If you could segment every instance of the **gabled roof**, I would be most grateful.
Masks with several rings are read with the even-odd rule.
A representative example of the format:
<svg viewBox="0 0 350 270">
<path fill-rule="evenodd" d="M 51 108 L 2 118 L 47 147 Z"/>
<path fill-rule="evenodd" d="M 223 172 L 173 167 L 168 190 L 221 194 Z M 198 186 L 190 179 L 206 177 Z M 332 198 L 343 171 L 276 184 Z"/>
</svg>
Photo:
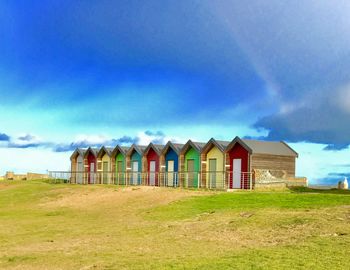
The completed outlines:
<svg viewBox="0 0 350 270">
<path fill-rule="evenodd" d="M 289 145 L 282 141 L 278 142 L 272 141 L 261 141 L 255 140 L 241 139 L 237 136 L 227 147 L 225 151 L 227 152 L 230 151 L 235 144 L 238 143 L 244 147 L 249 153 L 254 154 L 267 154 L 274 155 L 289 156 L 298 157 L 298 153 L 292 149 Z"/>
<path fill-rule="evenodd" d="M 184 144 L 177 143 L 173 143 L 171 144 L 175 147 L 174 151 L 176 151 L 180 152 L 184 145 Z"/>
<path fill-rule="evenodd" d="M 140 154 L 142 157 L 143 153 L 147 147 L 148 146 L 142 146 L 134 144 L 129 148 L 129 149 L 126 154 L 128 156 L 130 156 L 134 150 L 139 154 Z"/>
<path fill-rule="evenodd" d="M 101 158 L 105 155 L 103 154 L 107 154 L 110 158 L 113 150 L 113 148 L 102 146 L 102 147 L 99 151 L 97 157 L 99 158 Z"/>
<path fill-rule="evenodd" d="M 97 157 L 99 150 L 98 148 L 92 148 L 90 147 L 85 151 L 84 156 L 85 157 L 87 157 L 89 153 L 91 153 L 96 157 Z"/>
<path fill-rule="evenodd" d="M 216 140 L 216 143 L 220 145 L 220 146 L 223 150 L 223 152 L 230 143 L 230 141 L 222 141 Z"/>
<path fill-rule="evenodd" d="M 193 143 L 199 150 L 200 153 L 204 147 L 206 144 L 207 143 L 197 142 L 193 142 Z"/>
<path fill-rule="evenodd" d="M 204 147 L 203 146 L 202 152 L 208 152 L 210 151 L 212 147 L 211 146 L 213 145 L 217 147 L 221 152 L 224 152 L 226 148 L 230 143 L 231 142 L 225 141 L 218 141 L 213 138 L 212 137 Z"/>
<path fill-rule="evenodd" d="M 200 153 L 201 153 L 202 150 L 206 144 L 207 143 L 193 142 L 190 140 L 188 140 L 186 144 L 183 147 L 180 152 L 181 154 L 185 154 L 191 146 L 193 148 Z"/>
<path fill-rule="evenodd" d="M 164 147 L 164 145 L 162 145 L 150 143 L 145 150 L 144 149 L 143 155 L 147 155 L 149 151 L 151 148 L 156 152 L 158 156 L 160 155 Z"/>
<path fill-rule="evenodd" d="M 84 156 L 86 150 L 81 148 L 77 148 L 72 154 L 70 158 L 71 160 L 75 159 L 78 155 Z"/>
<path fill-rule="evenodd" d="M 120 153 L 124 156 L 125 156 L 128 151 L 130 148 L 131 147 L 121 146 L 117 145 L 113 150 L 111 154 L 111 157 L 115 157 L 116 155 Z"/>
<path fill-rule="evenodd" d="M 170 141 L 168 141 L 168 142 L 164 147 L 161 153 L 163 155 L 167 154 L 167 153 L 170 147 L 173 151 L 175 151 L 176 154 L 179 155 L 182 148 L 183 148 L 184 144 L 173 143 Z"/>
</svg>

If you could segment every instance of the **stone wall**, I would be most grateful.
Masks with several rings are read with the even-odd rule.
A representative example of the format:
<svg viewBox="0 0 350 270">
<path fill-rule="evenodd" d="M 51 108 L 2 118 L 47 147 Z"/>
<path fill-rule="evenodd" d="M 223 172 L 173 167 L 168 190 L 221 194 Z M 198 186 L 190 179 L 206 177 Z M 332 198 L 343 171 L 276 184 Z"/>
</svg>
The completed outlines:
<svg viewBox="0 0 350 270">
<path fill-rule="evenodd" d="M 3 177 L 5 181 L 6 180 L 30 180 L 43 179 L 47 179 L 50 177 L 46 174 L 30 173 L 30 172 L 26 174 L 16 174 L 13 172 L 7 172 L 5 176 Z"/>
<path fill-rule="evenodd" d="M 253 172 L 253 179 L 254 179 L 256 183 L 264 183 L 279 182 L 283 182 L 287 175 L 285 171 L 264 170 L 262 169 L 254 169 Z"/>
<path fill-rule="evenodd" d="M 294 178 L 287 178 L 286 181 L 287 186 L 292 187 L 292 186 L 299 187 L 307 187 L 308 185 L 308 179 L 305 177 L 296 177 Z"/>
<path fill-rule="evenodd" d="M 306 177 L 288 177 L 288 175 L 286 171 L 280 170 L 272 170 L 254 169 L 253 172 L 253 179 L 255 188 L 259 186 L 259 187 L 264 185 L 268 186 L 272 186 L 277 185 L 280 183 L 283 183 L 285 187 L 286 186 L 290 187 L 295 186 L 307 187 L 308 186 L 308 182 Z"/>
<path fill-rule="evenodd" d="M 50 177 L 46 174 L 42 174 L 32 173 L 27 173 L 27 177 L 26 180 L 30 180 L 43 179 L 47 179 Z"/>
<path fill-rule="evenodd" d="M 273 182 L 271 183 L 256 183 L 254 187 L 255 190 L 281 190 L 286 189 L 287 186 L 286 183 L 282 182 Z"/>
</svg>

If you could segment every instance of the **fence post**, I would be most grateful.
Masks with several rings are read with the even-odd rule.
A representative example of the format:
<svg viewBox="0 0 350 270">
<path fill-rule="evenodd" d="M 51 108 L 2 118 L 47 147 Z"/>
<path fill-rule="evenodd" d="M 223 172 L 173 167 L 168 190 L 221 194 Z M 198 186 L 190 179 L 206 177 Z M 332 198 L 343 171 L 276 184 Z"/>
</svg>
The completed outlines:
<svg viewBox="0 0 350 270">
<path fill-rule="evenodd" d="M 249 173 L 250 189 L 251 191 L 253 189 L 252 180 L 251 173 Z"/>
</svg>

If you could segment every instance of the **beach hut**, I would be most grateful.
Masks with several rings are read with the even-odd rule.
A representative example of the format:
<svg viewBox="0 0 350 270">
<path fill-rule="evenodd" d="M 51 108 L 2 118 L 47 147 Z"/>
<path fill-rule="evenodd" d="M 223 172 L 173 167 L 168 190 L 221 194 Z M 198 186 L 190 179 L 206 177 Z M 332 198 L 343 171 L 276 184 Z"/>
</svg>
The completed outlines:
<svg viewBox="0 0 350 270">
<path fill-rule="evenodd" d="M 142 162 L 143 152 L 146 148 L 146 146 L 140 146 L 133 144 L 128 151 L 126 156 L 127 166 L 127 172 L 130 171 L 130 175 L 129 175 L 128 179 L 127 179 L 130 185 L 140 185 L 142 181 Z"/>
<path fill-rule="evenodd" d="M 222 141 L 218 141 L 213 138 L 203 147 L 201 154 L 202 164 L 202 186 L 206 186 L 208 188 L 223 189 L 226 187 L 225 178 L 225 150 L 230 142 Z"/>
<path fill-rule="evenodd" d="M 130 147 L 116 146 L 112 152 L 111 156 L 111 160 L 114 160 L 114 168 L 111 169 L 115 172 L 115 176 L 114 178 L 115 184 L 120 185 L 125 185 L 126 183 L 126 153 L 128 152 L 129 148 Z"/>
<path fill-rule="evenodd" d="M 151 143 L 150 143 L 144 151 L 143 156 L 143 172 L 147 174 L 146 181 L 147 185 L 154 186 L 159 186 L 159 171 L 160 173 L 159 167 L 160 167 L 159 163 L 160 163 L 159 159 L 161 152 L 164 147 L 164 145 L 159 145 Z"/>
<path fill-rule="evenodd" d="M 97 155 L 99 151 L 97 148 L 93 148 L 89 147 L 86 151 L 84 155 L 84 163 L 85 171 L 87 174 L 87 179 L 84 179 L 84 182 L 90 184 L 95 184 L 96 182 L 97 161 Z"/>
<path fill-rule="evenodd" d="M 292 148 L 282 141 L 278 142 L 264 141 L 241 139 L 237 136 L 227 147 L 225 150 L 226 154 L 226 169 L 230 176 L 230 188 L 243 189 L 252 188 L 251 173 L 257 170 L 266 171 L 272 175 L 276 172 L 280 173 L 285 172 L 284 177 L 288 177 L 295 178 L 295 165 L 298 154 Z"/>
<path fill-rule="evenodd" d="M 201 154 L 202 148 L 207 144 L 203 143 L 193 142 L 190 140 L 182 147 L 180 154 L 180 162 L 181 170 L 183 173 L 181 176 L 181 181 L 185 187 L 200 187 L 200 181 L 201 161 L 201 157 L 200 152 Z"/>
<path fill-rule="evenodd" d="M 111 163 L 111 154 L 113 150 L 113 148 L 108 148 L 103 146 L 98 153 L 97 158 L 97 164 L 98 178 L 98 182 L 104 184 L 110 184 L 112 180 L 111 167 L 112 167 Z"/>
<path fill-rule="evenodd" d="M 72 183 L 83 184 L 84 170 L 84 158 L 85 150 L 80 148 L 77 148 L 73 153 L 70 158 L 71 162 L 71 181 Z"/>
<path fill-rule="evenodd" d="M 178 176 L 179 168 L 179 158 L 180 152 L 184 145 L 185 144 L 179 144 L 173 143 L 169 141 L 162 150 L 160 158 L 161 170 L 165 170 L 165 181 L 164 185 L 166 186 L 170 186 L 174 187 L 178 186 L 179 174 Z"/>
</svg>

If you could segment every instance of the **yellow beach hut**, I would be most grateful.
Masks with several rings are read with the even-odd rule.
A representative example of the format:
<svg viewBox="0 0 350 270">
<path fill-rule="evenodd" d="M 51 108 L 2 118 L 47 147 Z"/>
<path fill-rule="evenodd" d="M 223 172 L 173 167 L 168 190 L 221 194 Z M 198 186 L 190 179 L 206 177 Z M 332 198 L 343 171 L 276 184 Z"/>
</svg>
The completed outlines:
<svg viewBox="0 0 350 270">
<path fill-rule="evenodd" d="M 207 188 L 222 189 L 226 187 L 225 180 L 226 182 L 225 175 L 225 150 L 230 142 L 224 141 L 218 141 L 212 138 L 205 146 L 201 152 L 202 166 L 203 177 L 202 180 L 205 184 Z"/>
<path fill-rule="evenodd" d="M 104 184 L 110 184 L 112 183 L 111 156 L 113 149 L 114 148 L 109 148 L 103 146 L 98 153 L 97 158 L 97 168 L 99 179 L 99 183 Z"/>
</svg>

